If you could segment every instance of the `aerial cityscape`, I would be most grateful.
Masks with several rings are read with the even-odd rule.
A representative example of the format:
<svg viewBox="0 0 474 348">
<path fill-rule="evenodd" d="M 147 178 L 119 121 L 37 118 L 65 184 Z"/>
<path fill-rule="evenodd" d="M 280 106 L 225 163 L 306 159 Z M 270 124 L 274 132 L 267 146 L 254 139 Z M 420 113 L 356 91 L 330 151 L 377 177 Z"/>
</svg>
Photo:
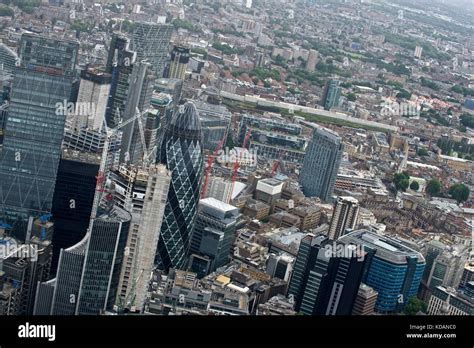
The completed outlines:
<svg viewBox="0 0 474 348">
<path fill-rule="evenodd" d="M 0 7 L 0 316 L 197 316 L 455 316 L 474 315 L 474 5 L 470 0 L 1 0 Z"/>
</svg>

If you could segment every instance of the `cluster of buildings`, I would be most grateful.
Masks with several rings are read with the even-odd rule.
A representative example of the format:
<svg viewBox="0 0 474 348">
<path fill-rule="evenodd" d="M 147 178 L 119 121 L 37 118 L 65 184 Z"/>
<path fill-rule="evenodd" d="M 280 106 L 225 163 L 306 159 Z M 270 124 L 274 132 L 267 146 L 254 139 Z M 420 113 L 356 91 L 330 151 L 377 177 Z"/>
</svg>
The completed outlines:
<svg viewBox="0 0 474 348">
<path fill-rule="evenodd" d="M 460 128 L 463 106 L 453 107 L 458 96 L 448 85 L 461 84 L 469 86 L 473 46 L 461 46 L 459 32 L 447 52 L 463 62 L 444 76 L 439 68 L 447 62 L 443 54 L 433 59 L 433 46 L 417 45 L 409 67 L 397 62 L 407 54 L 396 38 L 402 34 L 413 39 L 426 26 L 395 26 L 397 33 L 374 34 L 372 26 L 386 32 L 389 19 L 383 10 L 364 3 L 359 11 L 348 2 L 323 6 L 311 1 L 298 2 L 268 1 L 220 1 L 199 1 L 191 7 L 180 1 L 156 1 L 152 4 L 68 4 L 75 17 L 60 3 L 40 5 L 36 14 L 23 14 L 14 20 L 6 19 L 0 47 L 0 310 L 2 315 L 110 315 L 121 314 L 182 315 L 367 315 L 401 314 L 423 301 L 420 314 L 472 315 L 474 310 L 474 269 L 472 257 L 474 221 L 473 130 Z M 379 108 L 396 103 L 421 104 L 420 115 L 406 115 Z M 467 196 L 459 199 L 451 188 L 457 185 L 467 189 Z M 428 77 L 444 83 L 437 88 L 426 82 Z M 447 42 L 439 38 L 435 46 L 441 50 Z M 442 97 L 448 89 L 451 100 Z"/>
</svg>

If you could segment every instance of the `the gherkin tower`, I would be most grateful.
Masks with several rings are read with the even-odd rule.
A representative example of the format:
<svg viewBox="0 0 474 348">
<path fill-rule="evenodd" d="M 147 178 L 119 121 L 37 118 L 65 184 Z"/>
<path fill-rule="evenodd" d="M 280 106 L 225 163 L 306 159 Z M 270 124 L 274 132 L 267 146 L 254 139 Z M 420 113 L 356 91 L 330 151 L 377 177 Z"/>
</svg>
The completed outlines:
<svg viewBox="0 0 474 348">
<path fill-rule="evenodd" d="M 190 244 L 190 240 L 199 201 L 203 170 L 203 157 L 201 123 L 195 105 L 191 102 L 187 102 L 176 111 L 168 125 L 164 136 L 159 159 L 171 172 L 172 176 L 166 204 L 156 256 L 156 262 L 159 268 L 167 271 L 171 268 L 178 269 L 183 269 L 186 263 L 186 259 Z"/>
</svg>

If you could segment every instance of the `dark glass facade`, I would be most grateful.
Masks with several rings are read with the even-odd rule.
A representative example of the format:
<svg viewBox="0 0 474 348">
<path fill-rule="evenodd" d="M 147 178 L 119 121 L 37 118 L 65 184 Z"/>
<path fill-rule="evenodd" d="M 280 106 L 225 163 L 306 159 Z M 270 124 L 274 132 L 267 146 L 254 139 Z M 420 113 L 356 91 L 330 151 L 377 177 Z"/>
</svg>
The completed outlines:
<svg viewBox="0 0 474 348">
<path fill-rule="evenodd" d="M 96 185 L 96 177 L 99 167 L 96 156 L 95 162 L 86 159 L 91 157 L 84 154 L 78 154 L 75 160 L 73 156 L 65 155 L 63 151 L 63 156 L 60 161 L 53 200 L 53 204 L 52 211 L 55 229 L 53 236 L 53 256 L 51 270 L 51 274 L 56 274 L 57 265 L 61 249 L 66 249 L 80 242 L 86 234 L 89 223 Z"/>
<path fill-rule="evenodd" d="M 78 51 L 77 42 L 51 39 L 29 34 L 23 34 L 19 48 L 21 64 L 15 68 L 11 103 L 7 119 L 3 147 L 0 153 L 0 209 L 1 219 L 15 224 L 14 232 L 20 239 L 24 238 L 24 221 L 29 216 L 39 216 L 51 211 L 55 183 L 63 137 L 66 113 L 58 111 L 57 104 L 69 100 L 71 91 Z"/>
<path fill-rule="evenodd" d="M 156 262 L 159 268 L 168 271 L 170 267 L 177 269 L 183 269 L 186 265 L 186 257 L 189 251 L 191 235 L 197 211 L 202 180 L 203 162 L 201 126 L 198 113 L 193 103 L 187 102 L 176 111 L 167 127 L 161 148 L 160 157 L 160 162 L 166 166 L 172 173 L 172 177 L 166 205 L 156 257 Z"/>
</svg>

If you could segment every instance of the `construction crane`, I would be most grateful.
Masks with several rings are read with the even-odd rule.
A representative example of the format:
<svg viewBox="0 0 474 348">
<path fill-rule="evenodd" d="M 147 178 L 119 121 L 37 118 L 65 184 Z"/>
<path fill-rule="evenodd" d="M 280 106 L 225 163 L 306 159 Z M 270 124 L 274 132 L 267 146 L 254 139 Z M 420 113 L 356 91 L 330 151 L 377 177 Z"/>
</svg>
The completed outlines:
<svg viewBox="0 0 474 348">
<path fill-rule="evenodd" d="M 106 122 L 104 117 L 104 127 L 106 135 L 104 146 L 102 151 L 101 160 L 98 173 L 96 177 L 96 190 L 93 203 L 91 215 L 91 220 L 89 228 L 91 228 L 92 222 L 96 217 L 101 198 L 104 191 L 105 171 L 107 163 L 108 156 L 111 139 L 117 134 L 119 130 L 126 126 L 135 121 L 139 121 L 139 127 L 140 129 L 141 119 L 148 111 L 142 112 L 137 112 L 134 116 L 129 119 L 125 121 L 121 121 L 116 127 L 112 129 L 108 129 Z M 147 153 L 146 146 L 143 142 L 144 153 Z"/>
<path fill-rule="evenodd" d="M 205 198 L 209 182 L 209 178 L 214 161 L 217 156 L 219 152 L 222 148 L 227 138 L 227 129 L 226 131 L 223 138 L 219 143 L 216 148 L 213 154 L 209 155 L 208 158 L 207 164 L 205 170 L 204 178 L 204 182 L 201 191 L 201 198 Z"/>
</svg>

